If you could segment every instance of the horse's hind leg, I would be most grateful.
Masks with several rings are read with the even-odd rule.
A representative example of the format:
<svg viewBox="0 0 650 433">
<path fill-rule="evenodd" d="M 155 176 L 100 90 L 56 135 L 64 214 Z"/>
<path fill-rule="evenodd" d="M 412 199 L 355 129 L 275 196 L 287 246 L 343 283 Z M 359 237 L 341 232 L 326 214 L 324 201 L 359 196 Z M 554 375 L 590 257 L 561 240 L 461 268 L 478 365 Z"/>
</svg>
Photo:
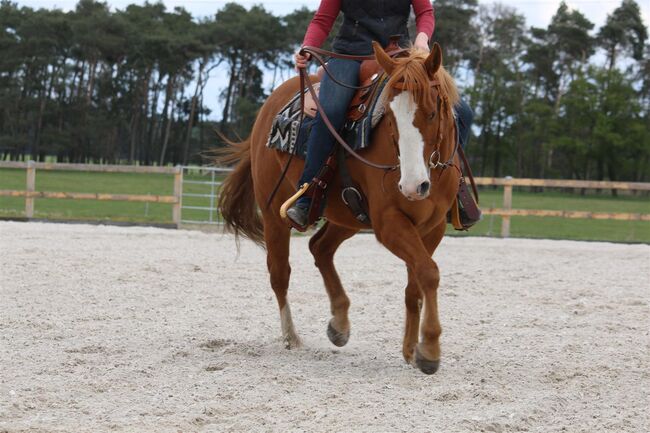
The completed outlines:
<svg viewBox="0 0 650 433">
<path fill-rule="evenodd" d="M 282 333 L 285 347 L 289 349 L 299 347 L 301 343 L 299 338 L 295 331 L 289 304 L 287 298 L 287 294 L 291 270 L 289 262 L 290 229 L 285 225 L 277 222 L 269 216 L 265 221 L 264 234 L 267 251 L 267 265 L 270 275 L 271 286 L 275 293 L 280 312 L 281 324 Z"/>
<path fill-rule="evenodd" d="M 311 239 L 309 245 L 317 266 L 321 273 L 330 301 L 332 318 L 329 323 L 327 333 L 330 340 L 334 345 L 341 347 L 347 343 L 350 335 L 350 325 L 348 314 L 350 302 L 344 290 L 334 264 L 333 258 L 336 251 L 342 242 L 356 234 L 358 230 L 349 229 L 327 222 Z"/>
</svg>

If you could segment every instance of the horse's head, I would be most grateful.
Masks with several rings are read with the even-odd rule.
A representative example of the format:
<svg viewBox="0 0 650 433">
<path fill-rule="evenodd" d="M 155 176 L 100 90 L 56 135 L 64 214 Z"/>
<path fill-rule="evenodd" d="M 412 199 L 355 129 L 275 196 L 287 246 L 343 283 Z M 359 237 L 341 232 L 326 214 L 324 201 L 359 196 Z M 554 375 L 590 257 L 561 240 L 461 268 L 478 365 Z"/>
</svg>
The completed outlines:
<svg viewBox="0 0 650 433">
<path fill-rule="evenodd" d="M 396 139 L 399 148 L 401 177 L 399 183 L 399 188 L 403 195 L 410 200 L 421 200 L 428 197 L 431 187 L 430 172 L 436 162 L 441 162 L 451 157 L 455 140 L 452 107 L 458 100 L 458 93 L 451 77 L 442 66 L 442 50 L 436 42 L 430 53 L 412 49 L 407 57 L 391 58 L 377 42 L 373 46 L 378 63 L 390 77 L 387 86 L 389 94 L 386 104 L 388 117 L 394 119 Z"/>
</svg>

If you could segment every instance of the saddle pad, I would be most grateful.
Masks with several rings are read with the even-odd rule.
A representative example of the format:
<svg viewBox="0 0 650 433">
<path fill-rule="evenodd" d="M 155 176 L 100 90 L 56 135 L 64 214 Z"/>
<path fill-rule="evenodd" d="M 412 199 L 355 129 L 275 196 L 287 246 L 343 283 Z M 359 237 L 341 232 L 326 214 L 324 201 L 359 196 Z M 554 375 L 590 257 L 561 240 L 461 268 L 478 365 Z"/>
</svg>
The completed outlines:
<svg viewBox="0 0 650 433">
<path fill-rule="evenodd" d="M 284 106 L 274 119 L 266 146 L 287 153 L 292 153 L 303 159 L 307 156 L 307 140 L 316 119 L 305 116 L 301 126 L 299 125 L 301 109 L 300 98 L 300 91 Z M 369 107 L 367 115 L 357 121 L 347 120 L 339 132 L 342 137 L 352 149 L 357 150 L 366 148 L 370 145 L 372 129 L 379 123 L 385 111 L 383 101 L 383 89 L 387 82 L 387 79 L 379 83 L 380 87 L 376 93 L 377 97 L 368 102 Z"/>
</svg>

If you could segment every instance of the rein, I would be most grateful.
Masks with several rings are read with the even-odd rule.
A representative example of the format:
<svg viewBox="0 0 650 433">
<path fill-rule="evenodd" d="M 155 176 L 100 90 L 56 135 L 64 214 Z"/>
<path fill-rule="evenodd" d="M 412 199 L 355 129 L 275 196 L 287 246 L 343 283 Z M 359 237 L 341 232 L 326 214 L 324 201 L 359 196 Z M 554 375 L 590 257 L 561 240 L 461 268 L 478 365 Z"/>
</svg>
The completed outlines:
<svg viewBox="0 0 650 433">
<path fill-rule="evenodd" d="M 326 126 L 337 142 L 353 156 L 365 164 L 375 168 L 383 170 L 387 173 L 397 169 L 399 165 L 391 166 L 372 163 L 356 153 L 340 136 L 325 113 L 318 98 L 306 68 L 299 69 L 300 83 L 300 111 L 299 126 L 303 123 L 304 119 L 305 101 L 305 87 L 307 87 Z M 342 82 L 335 78 L 327 66 L 323 56 L 334 58 L 357 61 L 376 60 L 375 56 L 358 56 L 348 55 L 331 52 L 315 47 L 306 46 L 301 49 L 300 55 L 308 54 L 316 60 L 328 75 L 333 82 L 343 87 L 351 89 L 360 90 L 369 88 L 376 84 L 379 77 L 366 86 L 352 86 Z M 273 190 L 267 200 L 266 207 L 268 209 L 288 171 L 296 153 L 291 153 Z M 408 50 L 400 49 L 390 54 L 397 55 Z M 299 141 L 300 135 L 303 129 L 299 127 L 297 141 Z"/>
<path fill-rule="evenodd" d="M 334 138 L 336 142 L 352 156 L 367 166 L 384 171 L 384 178 L 388 173 L 399 169 L 400 164 L 388 165 L 375 163 L 365 158 L 352 149 L 340 135 L 329 119 L 322 106 L 306 68 L 299 68 L 300 84 L 300 116 L 299 125 L 304 121 L 305 97 L 305 86 L 310 94 L 325 125 Z M 333 82 L 345 88 L 359 90 L 367 89 L 375 85 L 382 75 L 379 76 L 369 84 L 365 86 L 352 86 L 337 80 L 329 70 L 323 56 L 340 59 L 357 61 L 376 60 L 376 56 L 358 56 L 348 55 L 331 52 L 314 47 L 306 46 L 301 49 L 300 55 L 308 54 L 318 62 Z M 458 152 L 460 153 L 465 166 L 470 169 L 459 145 L 457 126 L 454 121 L 454 130 L 456 134 L 456 145 L 448 161 L 441 163 L 440 147 L 443 138 L 440 129 L 442 122 L 442 112 L 438 110 L 440 114 L 438 130 L 439 131 L 438 142 L 428 161 L 430 171 L 439 168 L 443 170 L 454 165 L 453 160 Z M 295 154 L 293 152 L 284 166 L 280 177 L 266 203 L 266 208 L 269 207 L 287 173 Z M 391 57 L 395 57 L 409 50 L 406 49 L 398 49 L 388 53 Z M 399 147 L 396 143 L 394 128 L 391 122 L 391 134 L 399 156 Z M 432 87 L 440 87 L 440 82 L 436 80 L 431 83 Z M 399 90 L 405 89 L 397 82 L 393 87 Z M 470 178 L 474 187 L 473 177 L 470 170 Z M 440 95 L 437 102 L 440 104 Z"/>
<path fill-rule="evenodd" d="M 305 68 L 299 70 L 301 90 L 305 88 L 305 84 L 316 105 L 318 111 L 324 123 L 331 134 L 340 145 L 355 158 L 370 167 L 386 171 L 394 171 L 399 168 L 399 164 L 391 165 L 378 164 L 368 160 L 359 154 L 350 147 L 340 135 L 329 119 L 322 106 L 313 86 L 311 79 Z M 375 56 L 352 56 L 332 53 L 313 47 L 305 47 L 301 50 L 301 54 L 309 54 L 319 62 L 332 81 L 344 87 L 357 90 L 366 89 L 376 84 L 377 79 L 367 86 L 351 86 L 340 82 L 334 78 L 327 68 L 323 59 L 319 54 L 325 54 L 331 57 L 350 60 L 374 60 Z M 304 110 L 304 92 L 301 95 L 301 110 Z M 393 52 L 392 55 L 397 55 L 407 50 L 398 50 L 397 52 Z"/>
<path fill-rule="evenodd" d="M 427 165 L 431 171 L 439 168 L 443 170 L 450 167 L 454 167 L 458 168 L 454 163 L 454 159 L 460 146 L 458 135 L 457 126 L 454 121 L 454 131 L 456 135 L 455 146 L 451 155 L 446 162 L 441 162 L 442 153 L 440 152 L 443 138 L 441 128 L 445 113 L 442 109 L 443 105 L 448 106 L 448 102 L 446 97 L 442 98 L 440 96 L 440 92 L 438 92 L 437 106 L 438 120 L 438 134 L 437 141 L 433 147 L 435 147 L 428 159 Z M 392 122 L 390 122 L 391 126 L 391 134 L 394 144 L 397 148 L 399 157 L 399 147 L 395 138 Z M 430 82 L 431 87 L 440 89 L 440 83 L 437 79 Z M 392 86 L 397 90 L 404 91 L 404 85 L 400 82 L 399 82 Z"/>
</svg>

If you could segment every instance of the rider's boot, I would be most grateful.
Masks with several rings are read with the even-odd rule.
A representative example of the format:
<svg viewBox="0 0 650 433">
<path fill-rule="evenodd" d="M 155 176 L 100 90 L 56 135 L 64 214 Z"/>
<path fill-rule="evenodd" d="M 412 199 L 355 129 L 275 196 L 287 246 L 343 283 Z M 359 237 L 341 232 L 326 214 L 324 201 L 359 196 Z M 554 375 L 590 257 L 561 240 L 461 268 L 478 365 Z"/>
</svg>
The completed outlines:
<svg viewBox="0 0 650 433">
<path fill-rule="evenodd" d="M 287 217 L 295 223 L 301 227 L 306 227 L 308 223 L 309 210 L 311 203 L 311 198 L 306 197 L 302 197 L 297 200 L 295 204 L 290 207 L 287 211 Z"/>
</svg>

